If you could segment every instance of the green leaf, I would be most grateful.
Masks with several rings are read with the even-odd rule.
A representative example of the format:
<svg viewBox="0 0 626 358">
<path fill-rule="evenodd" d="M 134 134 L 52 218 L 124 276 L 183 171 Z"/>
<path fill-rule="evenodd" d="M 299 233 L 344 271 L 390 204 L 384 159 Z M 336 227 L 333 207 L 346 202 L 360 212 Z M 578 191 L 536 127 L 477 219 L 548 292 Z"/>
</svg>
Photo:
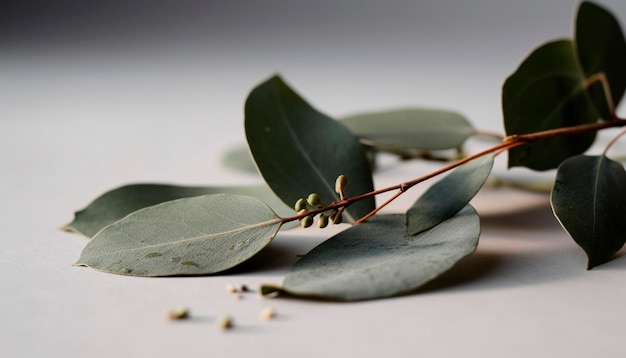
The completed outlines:
<svg viewBox="0 0 626 358">
<path fill-rule="evenodd" d="M 297 296 L 346 301 L 372 299 L 404 294 L 411 292 L 448 270 L 457 262 L 474 251 L 478 242 L 479 230 L 479 219 L 473 208 L 468 206 L 453 217 L 433 228 L 418 235 L 407 235 L 404 225 L 404 214 L 377 215 L 367 222 L 352 227 L 340 233 L 316 247 L 298 262 L 287 275 L 282 287 L 263 286 L 262 292 L 267 293 L 278 291 Z"/>
<path fill-rule="evenodd" d="M 70 223 L 65 225 L 62 229 L 79 233 L 91 238 L 103 228 L 135 211 L 164 202 L 177 199 L 217 193 L 231 193 L 251 196 L 263 201 L 281 216 L 288 216 L 293 215 L 293 208 L 285 206 L 266 185 L 252 186 L 228 187 L 191 187 L 157 184 L 133 184 L 120 187 L 107 192 L 97 198 L 85 208 L 75 213 L 75 219 Z"/>
<path fill-rule="evenodd" d="M 171 201 L 137 211 L 107 227 L 100 231 L 84 248 L 76 264 L 112 273 L 139 276 L 201 275 L 223 271 L 238 265 L 254 255 L 272 240 L 281 226 L 281 221 L 271 209 L 262 202 L 252 197 L 230 194 L 214 194 Z"/>
<path fill-rule="evenodd" d="M 346 191 L 347 196 L 359 195 L 373 190 L 373 182 L 368 161 L 356 137 L 340 123 L 314 109 L 285 84 L 281 78 L 275 76 L 261 84 L 250 93 L 245 106 L 245 129 L 249 147 L 260 171 L 265 180 L 272 189 L 288 206 L 292 206 L 300 197 L 304 197 L 313 192 L 318 193 L 324 202 L 329 203 L 340 198 L 334 189 L 335 180 L 340 175 L 345 175 L 350 183 Z M 346 219 L 351 223 L 375 209 L 374 197 L 351 204 L 346 210 Z"/>
<path fill-rule="evenodd" d="M 251 173 L 258 174 L 258 170 L 250 153 L 247 146 L 240 146 L 242 147 L 237 147 L 230 150 L 225 154 L 222 160 L 223 164 L 231 168 L 239 170 L 247 173 Z"/>
<path fill-rule="evenodd" d="M 443 110 L 412 108 L 356 115 L 344 118 L 340 121 L 366 144 L 385 150 L 403 148 L 409 148 L 421 150 L 436 150 L 456 148 L 460 147 L 468 137 L 474 133 L 474 129 L 466 118 L 455 112 Z"/>
<path fill-rule="evenodd" d="M 600 73 L 604 73 L 608 80 L 613 102 L 616 107 L 623 96 L 626 86 L 626 42 L 621 28 L 616 18 L 607 10 L 590 2 L 582 2 L 578 10 L 575 33 L 577 54 L 582 68 L 587 77 Z M 611 112 L 608 107 L 604 92 L 600 83 L 596 83 L 587 89 L 604 119 L 612 119 Z"/>
<path fill-rule="evenodd" d="M 606 262 L 623 246 L 626 240 L 626 221 L 624 217 L 626 210 L 626 172 L 621 164 L 615 162 L 604 156 L 581 156 L 573 157 L 563 162 L 558 170 L 554 187 L 551 196 L 551 204 L 555 215 L 561 224 L 574 240 L 587 253 L 589 269 Z"/>
<path fill-rule="evenodd" d="M 406 227 L 408 235 L 413 235 L 433 227 L 456 214 L 459 210 L 463 209 L 482 187 L 489 175 L 493 166 L 494 158 L 494 154 L 488 154 L 473 160 L 461 166 L 445 177 L 434 184 L 425 192 L 407 212 L 406 219 Z"/>
<path fill-rule="evenodd" d="M 595 122 L 599 119 L 599 115 L 585 89 L 583 84 L 585 80 L 578 66 L 573 44 L 570 40 L 558 40 L 545 44 L 533 51 L 504 83 L 502 95 L 504 122 L 507 135 L 523 134 Z M 522 166 L 537 170 L 545 170 L 556 168 L 565 158 L 582 153 L 594 142 L 595 132 L 575 135 L 563 136 L 532 143 L 509 150 L 509 167 Z"/>
</svg>

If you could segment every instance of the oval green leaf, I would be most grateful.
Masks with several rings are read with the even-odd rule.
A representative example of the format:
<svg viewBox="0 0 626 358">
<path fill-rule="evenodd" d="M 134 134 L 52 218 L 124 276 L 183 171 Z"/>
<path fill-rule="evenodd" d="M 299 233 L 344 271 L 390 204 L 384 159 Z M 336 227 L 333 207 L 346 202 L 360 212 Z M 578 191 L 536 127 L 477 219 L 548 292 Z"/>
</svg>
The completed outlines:
<svg viewBox="0 0 626 358">
<path fill-rule="evenodd" d="M 579 246 L 584 250 L 588 257 L 588 269 L 609 261 L 613 256 L 626 242 L 626 221 L 623 216 L 626 211 L 626 172 L 621 164 L 615 162 L 604 156 L 581 156 L 573 157 L 563 162 L 558 170 L 553 190 L 551 196 L 551 204 L 555 215 L 561 224 Z"/>
<path fill-rule="evenodd" d="M 407 235 L 404 225 L 404 214 L 379 215 L 364 223 L 351 227 L 319 245 L 296 263 L 286 277 L 282 287 L 264 286 L 261 292 L 268 293 L 278 291 L 291 295 L 314 298 L 347 301 L 381 298 L 409 293 L 447 271 L 457 262 L 474 251 L 477 245 L 480 230 L 478 216 L 473 208 L 468 206 L 453 217 L 433 228 L 418 235 Z"/>
<path fill-rule="evenodd" d="M 362 114 L 342 118 L 341 122 L 365 144 L 376 147 L 382 150 L 409 148 L 420 150 L 440 150 L 460 147 L 468 137 L 474 133 L 474 129 L 466 118 L 455 112 L 444 110 L 412 108 Z"/>
<path fill-rule="evenodd" d="M 257 87 L 249 94 L 245 107 L 245 128 L 248 144 L 258 168 L 265 180 L 272 189 L 288 206 L 292 206 L 300 197 L 304 197 L 313 192 L 319 194 L 325 204 L 340 199 L 334 188 L 335 179 L 340 175 L 345 175 L 350 183 L 345 192 L 347 196 L 359 195 L 373 190 L 373 182 L 369 164 L 360 144 L 355 136 L 339 122 L 315 110 L 283 82 L 281 78 L 274 76 Z M 351 204 L 345 211 L 347 221 L 353 222 L 375 209 L 374 197 Z"/>
<path fill-rule="evenodd" d="M 575 33 L 576 48 L 581 67 L 587 77 L 603 72 L 608 80 L 614 106 L 618 105 L 626 89 L 626 42 L 621 28 L 616 18 L 604 8 L 590 2 L 581 2 L 577 15 Z M 601 84 L 597 82 L 587 88 L 596 106 L 604 119 L 611 119 L 613 113 L 609 110 Z"/>
<path fill-rule="evenodd" d="M 493 167 L 494 155 L 488 154 L 473 160 L 461 166 L 434 184 L 425 192 L 421 196 L 407 212 L 406 219 L 406 230 L 409 235 L 413 235 L 433 227 L 456 214 L 459 210 L 463 209 L 482 187 L 487 179 Z"/>
<path fill-rule="evenodd" d="M 112 273 L 137 276 L 203 275 L 220 272 L 236 266 L 253 256 L 272 240 L 281 226 L 281 221 L 271 209 L 262 202 L 252 197 L 230 194 L 215 194 L 171 201 L 137 211 L 107 227 L 100 231 L 84 248 L 76 264 Z"/>
<path fill-rule="evenodd" d="M 107 192 L 98 197 L 85 208 L 76 212 L 74 220 L 61 228 L 65 230 L 79 233 L 90 238 L 94 236 L 98 231 L 133 212 L 151 206 L 165 202 L 182 198 L 211 194 L 224 193 L 238 194 L 251 196 L 263 201 L 273 209 L 278 215 L 285 216 L 293 215 L 293 209 L 285 205 L 266 185 L 231 187 L 192 187 L 157 184 L 133 184 L 120 187 Z"/>
<path fill-rule="evenodd" d="M 502 102 L 504 122 L 507 135 L 523 134 L 596 122 L 600 116 L 584 87 L 584 77 L 580 71 L 572 42 L 568 40 L 557 40 L 543 45 L 536 49 L 523 61 L 519 67 L 504 83 L 502 94 Z M 539 141 L 509 150 L 509 167 L 522 166 L 537 170 L 546 170 L 555 168 L 565 159 L 584 152 L 595 140 L 595 132 L 577 135 L 561 136 L 551 139 Z"/>
</svg>

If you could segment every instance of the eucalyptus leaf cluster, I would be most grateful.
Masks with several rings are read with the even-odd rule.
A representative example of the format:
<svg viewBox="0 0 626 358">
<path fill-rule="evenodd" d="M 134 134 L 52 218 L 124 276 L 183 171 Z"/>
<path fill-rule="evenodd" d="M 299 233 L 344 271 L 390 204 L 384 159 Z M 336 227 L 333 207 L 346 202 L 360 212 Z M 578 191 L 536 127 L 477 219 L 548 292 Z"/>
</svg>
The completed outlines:
<svg viewBox="0 0 626 358">
<path fill-rule="evenodd" d="M 508 153 L 508 167 L 521 166 L 540 171 L 558 168 L 550 197 L 555 216 L 588 257 L 588 269 L 611 260 L 626 242 L 626 221 L 621 218 L 626 209 L 626 172 L 623 165 L 607 157 L 608 148 L 620 137 L 616 137 L 599 157 L 584 155 L 602 129 L 626 126 L 615 110 L 626 89 L 626 42 L 617 19 L 607 10 L 588 1 L 579 5 L 572 38 L 549 41 L 532 50 L 503 84 L 502 104 L 505 135 L 499 144 L 477 153 L 465 154 L 463 148 L 468 138 L 483 135 L 463 116 L 450 110 L 415 108 L 360 114 L 335 120 L 312 107 L 277 74 L 267 79 L 250 91 L 245 104 L 245 134 L 253 162 L 267 185 L 256 187 L 189 187 L 135 183 L 105 193 L 75 215 L 75 220 L 65 227 L 91 238 L 75 264 L 122 275 L 149 276 L 204 275 L 220 273 L 242 264 L 262 250 L 283 229 L 312 226 L 316 216 L 319 228 L 341 223 L 350 225 L 306 254 L 287 274 L 282 285 L 263 285 L 262 293 L 348 301 L 380 298 L 413 292 L 445 272 L 477 248 L 480 232 L 478 213 L 468 204 L 487 182 L 497 155 Z M 392 153 L 404 159 L 442 159 L 430 153 L 449 149 L 458 153 L 437 170 L 425 176 L 384 188 L 375 188 L 373 178 L 377 153 Z M 383 214 L 378 211 L 416 185 L 435 177 L 439 178 L 403 213 Z M 386 202 L 376 203 L 377 194 L 394 193 Z"/>
</svg>

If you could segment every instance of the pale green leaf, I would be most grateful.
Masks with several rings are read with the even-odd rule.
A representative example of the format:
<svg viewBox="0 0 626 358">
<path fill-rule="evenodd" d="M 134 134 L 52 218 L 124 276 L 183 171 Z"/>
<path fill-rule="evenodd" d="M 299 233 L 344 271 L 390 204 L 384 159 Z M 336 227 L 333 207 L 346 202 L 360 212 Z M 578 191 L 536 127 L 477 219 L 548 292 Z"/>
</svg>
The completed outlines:
<svg viewBox="0 0 626 358">
<path fill-rule="evenodd" d="M 611 260 L 612 256 L 626 243 L 626 223 L 624 219 L 626 211 L 626 172 L 621 164 L 615 162 L 604 156 L 581 156 L 573 157 L 563 162 L 558 170 L 554 187 L 551 196 L 551 204 L 555 215 L 565 229 L 579 246 L 585 251 L 588 257 L 588 269 Z"/>
<path fill-rule="evenodd" d="M 465 207 L 469 202 L 483 186 L 490 173 L 493 166 L 494 157 L 492 153 L 473 160 L 461 166 L 448 175 L 431 186 L 416 202 L 407 212 L 406 219 L 406 227 L 408 235 L 413 235 L 431 228 L 452 216 Z"/>
<path fill-rule="evenodd" d="M 286 276 L 282 287 L 263 286 L 262 292 L 267 293 L 277 290 L 291 295 L 315 298 L 346 301 L 372 299 L 405 294 L 413 291 L 450 269 L 457 262 L 474 251 L 477 245 L 480 230 L 478 216 L 472 207 L 468 206 L 454 216 L 428 231 L 415 235 L 408 235 L 404 227 L 404 215 L 400 214 L 375 216 L 367 222 L 349 228 L 316 247 L 299 261 Z"/>
<path fill-rule="evenodd" d="M 164 202 L 177 199 L 217 193 L 228 193 L 252 196 L 266 203 L 278 214 L 282 216 L 293 216 L 293 209 L 287 206 L 265 185 L 230 187 L 192 187 L 157 184 L 132 184 L 120 187 L 107 192 L 98 197 L 85 208 L 75 213 L 75 217 L 72 222 L 62 227 L 62 229 L 82 234 L 88 237 L 92 237 L 101 229 L 135 211 Z"/>
<path fill-rule="evenodd" d="M 600 73 L 604 73 L 608 81 L 614 105 L 618 105 L 626 89 L 626 42 L 621 28 L 616 18 L 607 9 L 586 1 L 581 3 L 577 15 L 575 36 L 576 48 L 581 67 L 587 77 Z M 588 89 L 603 118 L 608 120 L 612 118 L 601 84 L 597 82 Z"/>
<path fill-rule="evenodd" d="M 83 250 L 76 264 L 112 273 L 139 276 L 201 275 L 220 272 L 236 266 L 253 256 L 272 240 L 281 226 L 281 221 L 271 209 L 262 202 L 252 197 L 232 194 L 214 194 L 171 201 L 137 211 L 98 232 Z"/>
<path fill-rule="evenodd" d="M 584 87 L 585 79 L 579 68 L 572 40 L 557 40 L 543 45 L 533 51 L 504 83 L 502 94 L 502 102 L 505 128 L 507 135 L 516 135 L 597 122 L 600 116 Z M 522 166 L 537 170 L 546 170 L 555 168 L 565 159 L 584 152 L 594 141 L 595 133 L 586 133 L 576 135 L 560 136 L 550 139 L 538 141 L 509 150 L 509 167 Z"/>
<path fill-rule="evenodd" d="M 281 77 L 275 76 L 256 87 L 249 95 L 245 107 L 245 129 L 249 147 L 259 170 L 270 187 L 288 206 L 292 206 L 299 198 L 304 197 L 313 192 L 319 194 L 323 201 L 328 204 L 340 198 L 334 189 L 335 180 L 340 175 L 345 175 L 350 183 L 345 191 L 346 196 L 359 195 L 373 190 L 373 183 L 369 164 L 360 144 L 355 136 L 339 122 L 315 110 L 282 81 Z M 374 197 L 351 204 L 346 210 L 346 221 L 352 222 L 367 214 L 375 208 Z"/>
<path fill-rule="evenodd" d="M 465 117 L 455 112 L 443 110 L 416 108 L 408 108 L 396 110 L 361 114 L 342 118 L 341 122 L 366 144 L 383 150 L 407 148 L 422 150 L 436 150 L 456 148 L 460 147 L 468 137 L 474 133 L 474 129 Z"/>
<path fill-rule="evenodd" d="M 222 163 L 227 166 L 244 172 L 249 173 L 259 174 L 256 166 L 246 145 L 239 147 L 233 148 L 226 153 L 222 159 Z"/>
</svg>

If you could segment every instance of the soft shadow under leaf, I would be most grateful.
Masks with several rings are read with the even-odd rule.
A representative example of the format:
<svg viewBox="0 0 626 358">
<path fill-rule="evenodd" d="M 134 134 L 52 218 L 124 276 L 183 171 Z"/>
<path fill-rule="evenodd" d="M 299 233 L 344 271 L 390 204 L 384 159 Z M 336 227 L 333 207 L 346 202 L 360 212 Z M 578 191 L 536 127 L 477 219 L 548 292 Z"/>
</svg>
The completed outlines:
<svg viewBox="0 0 626 358">
<path fill-rule="evenodd" d="M 289 216 L 294 214 L 293 208 L 288 207 L 265 185 L 230 187 L 193 187 L 156 184 L 133 184 L 120 187 L 107 192 L 98 197 L 85 208 L 75 213 L 75 219 L 70 223 L 62 227 L 62 229 L 79 233 L 91 238 L 100 230 L 131 213 L 144 208 L 168 201 L 189 197 L 211 194 L 226 193 L 246 195 L 254 197 L 266 203 L 280 216 Z"/>
<path fill-rule="evenodd" d="M 411 208 L 407 211 L 406 220 L 406 227 L 408 235 L 413 235 L 433 227 L 452 216 L 467 205 L 469 202 L 483 186 L 490 173 L 493 166 L 494 158 L 494 154 L 488 154 L 473 160 L 461 166 L 445 177 L 434 184 L 425 192 L 420 197 Z"/>
<path fill-rule="evenodd" d="M 263 286 L 262 293 L 267 294 L 277 291 L 296 296 L 332 300 L 348 301 L 373 299 L 404 294 L 411 292 L 448 270 L 457 262 L 474 251 L 477 245 L 480 230 L 478 216 L 474 209 L 468 206 L 454 216 L 435 227 L 418 235 L 407 235 L 404 225 L 404 214 L 378 215 L 366 222 L 352 227 L 338 234 L 316 247 L 293 266 L 286 276 L 282 287 Z"/>
<path fill-rule="evenodd" d="M 613 256 L 626 243 L 626 221 L 623 216 L 626 211 L 626 172 L 621 164 L 615 162 L 604 156 L 581 156 L 573 157 L 563 162 L 558 171 L 554 187 L 551 196 L 551 204 L 555 215 L 561 224 L 574 240 L 586 253 L 588 257 L 588 269 L 592 268 L 610 260 Z"/>
<path fill-rule="evenodd" d="M 232 268 L 253 256 L 272 240 L 281 226 L 281 220 L 266 204 L 252 197 L 230 194 L 214 194 L 170 201 L 135 212 L 100 231 L 85 247 L 75 265 L 88 266 L 95 269 L 112 273 L 137 276 L 201 275 L 216 273 Z"/>
</svg>

